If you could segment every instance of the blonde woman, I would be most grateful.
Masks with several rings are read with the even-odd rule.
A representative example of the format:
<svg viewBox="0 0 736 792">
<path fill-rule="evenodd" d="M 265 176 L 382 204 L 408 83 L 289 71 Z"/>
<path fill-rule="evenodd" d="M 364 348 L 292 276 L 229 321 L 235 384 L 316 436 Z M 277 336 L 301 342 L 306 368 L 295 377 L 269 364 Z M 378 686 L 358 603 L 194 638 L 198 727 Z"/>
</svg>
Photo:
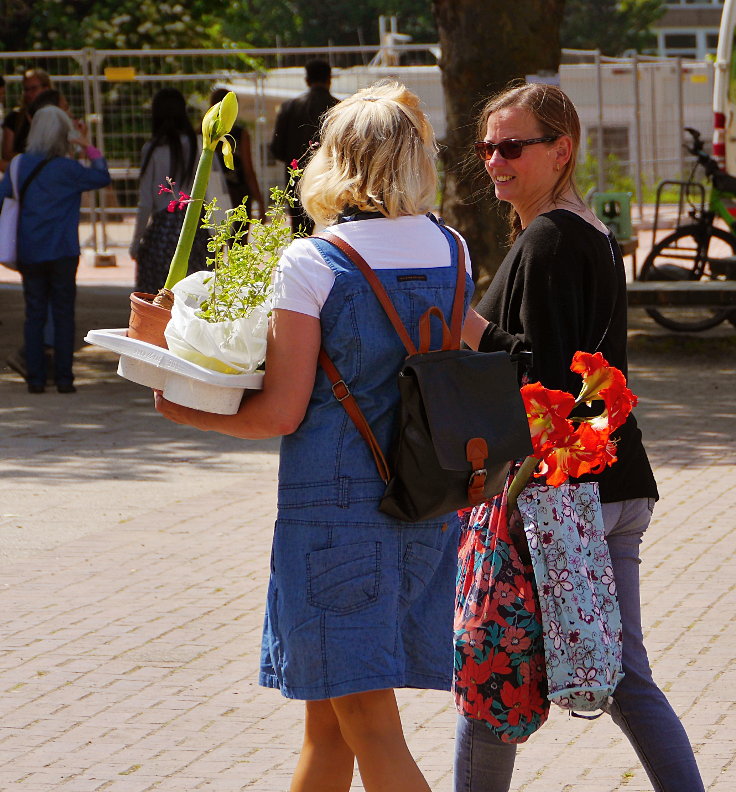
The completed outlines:
<svg viewBox="0 0 736 792">
<path fill-rule="evenodd" d="M 367 792 L 427 792 L 427 784 L 406 746 L 393 689 L 403 687 L 449 690 L 452 672 L 452 614 L 459 525 L 455 513 L 418 525 L 399 522 L 377 511 L 384 487 L 368 447 L 333 394 L 329 380 L 317 361 L 323 346 L 359 402 L 381 446 L 388 449 L 397 426 L 399 401 L 397 376 L 406 352 L 364 277 L 338 248 L 321 239 L 296 239 L 284 253 L 277 275 L 263 390 L 246 398 L 235 416 L 212 415 L 173 405 L 156 394 L 157 409 L 172 420 L 245 438 L 282 435 L 278 503 L 262 651 L 260 683 L 306 703 L 304 743 L 291 786 L 292 792 L 342 792 L 350 788 L 356 759 Z M 450 313 L 459 256 L 455 240 L 428 215 L 436 190 L 434 134 L 416 96 L 397 83 L 387 83 L 363 90 L 329 110 L 323 123 L 320 148 L 304 171 L 300 197 L 309 216 L 353 247 L 375 271 L 417 344 L 419 316 L 433 304 Z M 466 305 L 473 289 L 469 271 L 466 275 Z"/>
</svg>

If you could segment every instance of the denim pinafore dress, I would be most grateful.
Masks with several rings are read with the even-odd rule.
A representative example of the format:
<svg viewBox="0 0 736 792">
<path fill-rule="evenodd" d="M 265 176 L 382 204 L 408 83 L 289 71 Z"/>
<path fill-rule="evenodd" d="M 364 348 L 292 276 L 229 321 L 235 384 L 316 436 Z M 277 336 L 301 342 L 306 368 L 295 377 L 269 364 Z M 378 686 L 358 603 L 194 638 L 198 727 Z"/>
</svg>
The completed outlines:
<svg viewBox="0 0 736 792">
<path fill-rule="evenodd" d="M 281 440 L 277 513 L 272 552 L 259 681 L 262 686 L 279 688 L 285 697 L 308 700 L 329 698 L 371 690 L 404 687 L 450 690 L 453 665 L 453 617 L 459 522 L 454 512 L 432 522 L 412 524 L 398 521 L 377 511 L 385 487 L 367 445 L 332 392 L 326 373 L 320 367 L 305 418 L 297 431 Z M 388 454 L 398 421 L 399 393 L 396 379 L 406 352 L 367 281 L 342 252 L 324 240 L 312 239 L 336 277 L 321 313 L 322 343 L 358 401 L 384 452 Z M 449 318 L 456 281 L 458 259 L 455 238 L 444 228 L 451 267 L 375 270 L 417 346 L 419 317 L 432 305 L 439 305 Z M 466 277 L 465 304 L 467 308 L 474 284 Z"/>
</svg>

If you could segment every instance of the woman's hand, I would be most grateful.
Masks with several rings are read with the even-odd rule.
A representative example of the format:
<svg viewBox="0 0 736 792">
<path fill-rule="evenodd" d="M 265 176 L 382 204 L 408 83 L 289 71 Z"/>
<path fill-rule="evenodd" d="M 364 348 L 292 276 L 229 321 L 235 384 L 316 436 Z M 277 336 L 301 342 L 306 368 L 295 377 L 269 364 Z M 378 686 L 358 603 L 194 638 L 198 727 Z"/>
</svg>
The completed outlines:
<svg viewBox="0 0 736 792">
<path fill-rule="evenodd" d="M 166 400 L 161 390 L 154 389 L 153 393 L 154 397 L 154 405 L 157 411 L 170 420 L 176 423 L 192 426 L 203 431 L 207 431 L 205 424 L 205 418 L 210 414 L 198 410 L 182 406 Z"/>
</svg>

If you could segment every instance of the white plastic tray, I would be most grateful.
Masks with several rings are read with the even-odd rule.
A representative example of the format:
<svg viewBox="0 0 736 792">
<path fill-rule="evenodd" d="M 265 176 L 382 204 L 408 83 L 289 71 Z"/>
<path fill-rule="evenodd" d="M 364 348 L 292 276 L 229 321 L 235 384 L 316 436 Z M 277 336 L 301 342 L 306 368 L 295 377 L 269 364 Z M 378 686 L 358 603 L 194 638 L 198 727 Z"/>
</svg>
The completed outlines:
<svg viewBox="0 0 736 792">
<path fill-rule="evenodd" d="M 178 357 L 168 350 L 148 343 L 127 337 L 127 329 L 90 330 L 85 337 L 86 342 L 112 351 L 120 355 L 118 374 L 135 383 L 163 391 L 164 397 L 177 404 L 218 414 L 233 414 L 237 412 L 245 389 L 262 389 L 263 373 L 232 375 L 212 371 Z"/>
</svg>

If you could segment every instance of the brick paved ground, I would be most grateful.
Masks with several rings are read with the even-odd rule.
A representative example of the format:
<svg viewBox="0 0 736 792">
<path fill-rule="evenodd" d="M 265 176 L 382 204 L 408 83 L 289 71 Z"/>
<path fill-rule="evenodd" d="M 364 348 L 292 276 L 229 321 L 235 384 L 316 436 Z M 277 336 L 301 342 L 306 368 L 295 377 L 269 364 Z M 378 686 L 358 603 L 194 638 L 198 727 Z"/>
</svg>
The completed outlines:
<svg viewBox="0 0 736 792">
<path fill-rule="evenodd" d="M 243 442 L 173 426 L 154 413 L 148 391 L 116 377 L 114 358 L 89 346 L 77 353 L 78 394 L 28 395 L 19 378 L 1 364 L 20 336 L 19 292 L 10 273 L 0 285 L 0 774 L 0 790 L 82 792 L 193 792 L 197 790 L 272 792 L 286 790 L 300 744 L 301 706 L 255 684 L 274 502 L 277 443 Z M 655 674 L 689 730 L 709 791 L 736 790 L 736 705 L 734 556 L 736 552 L 735 335 L 729 327 L 692 339 L 666 335 L 633 314 L 631 385 L 640 396 L 639 415 L 663 495 L 643 548 L 642 581 L 646 635 Z M 606 717 L 591 723 L 569 718 L 556 709 L 547 725 L 521 748 L 513 788 L 519 792 L 638 792 L 651 789 L 629 745 Z M 435 792 L 450 792 L 454 714 L 448 694 L 404 691 L 398 695 L 410 745 Z M 83 266 L 80 275 L 80 330 L 123 325 L 129 266 L 106 270 Z"/>
</svg>

